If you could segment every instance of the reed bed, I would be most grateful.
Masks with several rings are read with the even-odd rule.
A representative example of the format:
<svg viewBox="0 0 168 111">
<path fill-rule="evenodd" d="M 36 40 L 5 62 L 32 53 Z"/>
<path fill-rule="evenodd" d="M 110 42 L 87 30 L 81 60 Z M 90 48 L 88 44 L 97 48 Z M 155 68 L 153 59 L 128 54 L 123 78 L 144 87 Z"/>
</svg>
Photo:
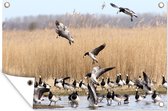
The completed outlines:
<svg viewBox="0 0 168 111">
<path fill-rule="evenodd" d="M 91 70 L 93 66 L 98 66 L 105 67 L 113 66 L 117 67 L 103 76 L 110 76 L 113 80 L 117 73 L 121 73 L 124 77 L 127 73 L 134 79 L 141 75 L 144 70 L 154 81 L 161 82 L 161 75 L 166 75 L 166 27 L 147 27 L 145 28 L 133 28 L 129 29 L 115 28 L 69 28 L 74 38 L 75 43 L 70 46 L 67 40 L 60 38 L 56 38 L 57 35 L 54 30 L 44 29 L 46 30 L 20 31 L 3 31 L 3 72 L 11 75 L 22 76 L 33 76 L 37 77 L 40 75 L 44 78 L 49 78 L 62 77 L 69 76 L 73 78 L 79 79 L 83 78 L 85 74 Z M 106 47 L 97 57 L 99 64 L 92 64 L 92 60 L 88 57 L 83 58 L 84 53 L 104 43 L 106 43 Z"/>
</svg>

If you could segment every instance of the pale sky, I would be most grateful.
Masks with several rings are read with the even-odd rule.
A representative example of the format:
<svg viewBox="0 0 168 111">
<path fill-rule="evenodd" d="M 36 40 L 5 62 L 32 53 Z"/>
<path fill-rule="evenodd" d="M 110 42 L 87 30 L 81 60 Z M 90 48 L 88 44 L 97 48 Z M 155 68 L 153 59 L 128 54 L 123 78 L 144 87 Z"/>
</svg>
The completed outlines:
<svg viewBox="0 0 168 111">
<path fill-rule="evenodd" d="M 116 14 L 117 10 L 117 9 L 111 7 L 109 3 L 113 3 L 119 6 L 124 7 L 130 8 L 132 10 L 137 13 L 157 13 L 162 14 L 163 12 L 167 12 L 167 7 L 166 9 L 167 4 L 167 0 L 2 0 L 5 1 L 9 1 L 10 3 L 10 8 L 3 8 L 3 20 L 17 17 L 30 16 L 30 15 L 34 16 L 39 15 L 55 15 L 59 14 L 72 13 L 75 8 L 76 12 L 84 13 L 99 14 L 107 14 L 112 15 Z M 163 8 L 162 9 L 158 7 L 158 3 L 162 1 L 166 6 Z M 102 3 L 103 4 L 104 1 L 106 4 L 106 6 L 103 11 L 101 8 Z"/>
</svg>

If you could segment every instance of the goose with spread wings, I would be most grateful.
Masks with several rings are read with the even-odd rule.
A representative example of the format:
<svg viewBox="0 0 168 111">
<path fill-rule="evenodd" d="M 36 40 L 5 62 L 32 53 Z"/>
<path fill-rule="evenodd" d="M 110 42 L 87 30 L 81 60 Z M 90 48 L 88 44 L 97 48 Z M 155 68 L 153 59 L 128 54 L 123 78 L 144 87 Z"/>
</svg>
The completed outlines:
<svg viewBox="0 0 168 111">
<path fill-rule="evenodd" d="M 96 57 L 99 53 L 101 51 L 105 48 L 106 44 L 105 43 L 103 44 L 89 52 L 86 52 L 83 57 L 88 56 L 93 60 L 92 64 L 94 64 L 96 61 L 98 64 L 98 59 L 97 61 Z"/>
<path fill-rule="evenodd" d="M 75 42 L 74 41 L 74 40 L 67 27 L 68 26 L 66 26 L 62 23 L 56 20 L 55 25 L 56 25 L 56 29 L 55 30 L 58 35 L 57 37 L 58 39 L 58 36 L 62 37 L 68 40 L 70 45 Z"/>
<path fill-rule="evenodd" d="M 111 6 L 115 8 L 118 8 L 120 10 L 116 13 L 119 14 L 117 13 L 121 12 L 130 16 L 131 17 L 131 21 L 133 21 L 133 17 L 137 17 L 136 18 L 138 17 L 135 12 L 131 10 L 128 8 L 119 7 L 116 5 L 112 3 L 110 3 Z"/>
<path fill-rule="evenodd" d="M 89 73 L 88 72 L 85 76 L 85 78 L 89 78 L 92 82 L 98 85 L 99 85 L 99 83 L 97 79 L 102 75 L 108 71 L 109 71 L 115 68 L 115 67 L 101 68 L 98 66 L 92 68 L 94 69 Z"/>
</svg>

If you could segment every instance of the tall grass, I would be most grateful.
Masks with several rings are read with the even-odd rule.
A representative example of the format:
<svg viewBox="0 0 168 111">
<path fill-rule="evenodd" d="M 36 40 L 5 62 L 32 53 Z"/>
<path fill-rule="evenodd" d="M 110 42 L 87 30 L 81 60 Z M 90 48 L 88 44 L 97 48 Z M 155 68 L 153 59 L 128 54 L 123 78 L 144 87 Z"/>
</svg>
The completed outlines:
<svg viewBox="0 0 168 111">
<path fill-rule="evenodd" d="M 118 29 L 116 28 L 90 28 L 72 29 L 70 30 L 75 39 L 75 43 L 70 46 L 67 40 L 60 38 L 56 38 L 56 34 L 54 30 L 45 30 L 23 31 L 3 31 L 3 72 L 8 74 L 20 76 L 33 76 L 37 77 L 40 75 L 45 78 L 56 77 L 63 77 L 68 76 L 79 79 L 82 78 L 85 74 L 91 70 L 93 66 L 99 65 L 103 67 L 115 66 L 117 68 L 103 76 L 110 76 L 113 80 L 116 73 L 127 74 L 131 75 L 132 79 L 136 78 L 140 75 L 142 75 L 142 71 L 144 71 L 151 76 L 153 80 L 159 82 L 162 74 L 166 74 L 166 27 L 149 27 L 147 28 Z M 99 64 L 92 65 L 92 60 L 87 57 L 83 58 L 83 54 L 88 51 L 104 43 L 106 43 L 106 47 L 97 57 Z"/>
</svg>

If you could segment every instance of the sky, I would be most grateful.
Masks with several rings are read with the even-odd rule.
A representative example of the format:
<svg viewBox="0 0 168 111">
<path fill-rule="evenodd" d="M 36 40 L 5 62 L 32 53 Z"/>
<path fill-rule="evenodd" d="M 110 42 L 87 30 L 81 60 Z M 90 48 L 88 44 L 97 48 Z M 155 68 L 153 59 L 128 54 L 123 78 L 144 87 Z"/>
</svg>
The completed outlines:
<svg viewBox="0 0 168 111">
<path fill-rule="evenodd" d="M 111 7 L 109 3 L 113 3 L 119 6 L 124 7 L 130 8 L 132 10 L 137 13 L 157 13 L 162 14 L 163 12 L 167 12 L 167 10 L 166 6 L 164 8 L 159 8 L 158 5 L 159 2 L 163 2 L 166 5 L 167 5 L 167 0 L 3 0 L 3 4 L 5 1 L 9 1 L 10 3 L 10 7 L 8 8 L 4 8 L 3 6 L 3 20 L 18 17 L 28 16 L 47 15 L 55 15 L 59 14 L 72 13 L 75 8 L 76 13 L 77 12 L 83 13 L 100 14 L 107 14 L 112 15 L 116 14 L 117 10 L 117 9 Z M 105 2 L 106 4 L 106 6 L 103 11 L 101 8 L 101 5 Z"/>
</svg>

